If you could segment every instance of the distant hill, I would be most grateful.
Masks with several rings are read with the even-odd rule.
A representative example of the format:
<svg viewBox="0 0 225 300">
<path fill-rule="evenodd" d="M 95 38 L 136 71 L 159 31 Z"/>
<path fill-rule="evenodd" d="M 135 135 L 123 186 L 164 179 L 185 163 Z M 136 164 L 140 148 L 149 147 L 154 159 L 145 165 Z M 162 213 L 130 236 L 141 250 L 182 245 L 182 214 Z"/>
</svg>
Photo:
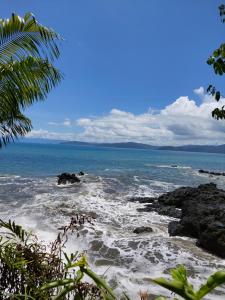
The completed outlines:
<svg viewBox="0 0 225 300">
<path fill-rule="evenodd" d="M 91 146 L 115 148 L 125 148 L 142 149 L 158 149 L 158 147 L 157 146 L 153 146 L 145 144 L 132 142 L 116 143 L 94 143 L 75 141 L 70 141 L 66 142 L 61 142 L 61 144 L 74 145 L 74 146 L 78 145 L 82 146 Z"/>
<path fill-rule="evenodd" d="M 174 146 L 168 146 L 158 147 L 158 149 L 163 150 L 180 151 L 197 152 L 215 153 L 221 153 L 225 154 L 225 144 L 216 146 L 208 145 L 194 145 L 178 146 L 172 147 Z"/>
<path fill-rule="evenodd" d="M 173 146 L 156 146 L 140 143 L 131 142 L 117 143 L 98 143 L 90 142 L 72 141 L 68 141 L 56 140 L 33 138 L 34 139 L 29 138 L 25 138 L 21 140 L 20 141 L 20 142 L 25 143 L 31 143 L 54 144 L 62 144 L 66 145 L 83 146 L 90 146 L 101 147 L 114 148 L 137 149 L 163 150 L 176 151 L 197 152 L 214 153 L 218 153 L 225 154 L 225 144 L 221 145 L 195 145 Z"/>
<path fill-rule="evenodd" d="M 125 148 L 142 149 L 163 150 L 178 151 L 197 152 L 216 153 L 220 153 L 225 154 L 225 144 L 216 146 L 208 145 L 194 145 L 174 146 L 154 146 L 146 144 L 132 142 L 118 143 L 92 143 L 76 141 L 69 141 L 67 142 L 62 142 L 63 144 L 72 145 L 94 146 L 104 147 Z"/>
</svg>

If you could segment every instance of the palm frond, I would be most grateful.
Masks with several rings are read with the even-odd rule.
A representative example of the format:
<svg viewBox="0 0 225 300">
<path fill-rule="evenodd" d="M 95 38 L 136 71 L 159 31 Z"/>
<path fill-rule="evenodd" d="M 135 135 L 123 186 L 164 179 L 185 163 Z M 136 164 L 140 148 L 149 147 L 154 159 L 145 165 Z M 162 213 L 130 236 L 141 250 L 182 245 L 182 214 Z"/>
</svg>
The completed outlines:
<svg viewBox="0 0 225 300">
<path fill-rule="evenodd" d="M 31 55 L 35 57 L 49 57 L 51 60 L 59 57 L 59 51 L 57 43 L 57 40 L 61 39 L 59 35 L 53 30 L 42 25 L 38 23 L 34 16 L 30 12 L 22 18 L 14 13 L 10 19 L 0 19 L 0 64 L 8 63 L 11 58 L 18 60 L 22 57 L 27 55 Z"/>
<path fill-rule="evenodd" d="M 62 75 L 59 70 L 54 67 L 48 60 L 44 60 L 40 58 L 36 58 L 29 56 L 30 57 L 24 58 L 20 61 L 11 62 L 0 67 L 0 111 L 4 109 L 8 111 L 16 105 L 20 108 L 24 108 L 30 105 L 35 101 L 44 100 L 49 92 L 61 81 Z"/>
<path fill-rule="evenodd" d="M 15 108 L 13 112 L 12 110 L 8 115 L 0 115 L 0 148 L 4 146 L 11 141 L 13 141 L 16 139 L 20 136 L 24 136 L 32 129 L 32 125 L 30 119 L 23 115 L 19 110 L 15 111 Z"/>
<path fill-rule="evenodd" d="M 23 136 L 32 129 L 31 121 L 21 112 L 25 107 L 30 105 L 35 101 L 44 100 L 49 92 L 61 81 L 62 77 L 61 73 L 50 62 L 59 56 L 59 50 L 57 44 L 60 37 L 55 31 L 39 24 L 32 14 L 28 13 L 22 18 L 15 14 L 9 19 L 0 19 L 0 148 L 4 145 L 20 136 Z"/>
</svg>

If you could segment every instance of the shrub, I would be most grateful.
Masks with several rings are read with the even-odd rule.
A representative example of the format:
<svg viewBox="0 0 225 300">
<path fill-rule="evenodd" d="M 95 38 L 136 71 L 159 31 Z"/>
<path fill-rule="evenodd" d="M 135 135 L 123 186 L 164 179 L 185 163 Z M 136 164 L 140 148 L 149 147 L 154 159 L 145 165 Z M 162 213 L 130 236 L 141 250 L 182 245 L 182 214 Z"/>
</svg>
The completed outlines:
<svg viewBox="0 0 225 300">
<path fill-rule="evenodd" d="M 18 299 L 53 299 L 57 300 L 62 299 L 116 299 L 112 291 L 102 278 L 95 274 L 88 266 L 86 257 L 82 254 L 75 253 L 68 256 L 63 250 L 67 241 L 69 233 L 77 232 L 78 228 L 85 222 L 91 222 L 88 218 L 78 215 L 74 218 L 71 218 L 70 224 L 60 228 L 62 232 L 58 234 L 56 240 L 47 246 L 40 242 L 36 236 L 26 231 L 20 226 L 11 221 L 5 222 L 0 219 L 0 227 L 4 230 L 0 235 L 0 298 L 5 300 Z M 91 278 L 93 283 L 83 281 L 84 274 Z"/>
</svg>

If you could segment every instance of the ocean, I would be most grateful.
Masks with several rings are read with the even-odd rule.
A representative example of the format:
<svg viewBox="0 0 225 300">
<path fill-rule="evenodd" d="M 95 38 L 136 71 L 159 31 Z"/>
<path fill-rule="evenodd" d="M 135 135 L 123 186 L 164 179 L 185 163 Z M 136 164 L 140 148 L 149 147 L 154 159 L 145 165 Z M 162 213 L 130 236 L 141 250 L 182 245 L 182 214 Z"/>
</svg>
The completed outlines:
<svg viewBox="0 0 225 300">
<path fill-rule="evenodd" d="M 160 216 L 156 213 L 137 212 L 137 208 L 145 205 L 128 201 L 131 197 L 144 196 L 155 197 L 181 186 L 196 186 L 203 183 L 214 182 L 220 187 L 224 187 L 225 177 L 212 177 L 206 174 L 198 174 L 199 169 L 219 171 L 225 171 L 225 154 L 215 154 L 132 149 L 105 148 L 88 146 L 77 146 L 61 144 L 39 144 L 18 143 L 9 145 L 0 151 L 0 218 L 6 220 L 11 219 L 31 230 L 44 241 L 52 241 L 56 236 L 58 228 L 70 222 L 70 217 L 77 213 L 89 214 L 95 217 L 92 224 L 87 224 L 80 231 L 80 237 L 71 236 L 66 251 L 77 251 L 86 252 L 91 266 L 98 274 L 103 274 L 119 295 L 123 290 L 133 299 L 138 299 L 138 292 L 143 289 L 153 294 L 167 294 L 164 290 L 152 284 L 150 278 L 168 276 L 168 269 L 174 267 L 178 264 L 185 264 L 193 282 L 199 285 L 206 277 L 217 269 L 225 269 L 225 261 L 204 251 L 196 246 L 194 239 L 182 237 L 170 237 L 167 232 L 167 226 L 172 218 Z M 81 183 L 77 184 L 61 186 L 57 185 L 57 175 L 63 172 L 77 172 L 84 171 Z M 136 235 L 132 232 L 138 226 L 149 226 L 153 228 L 153 233 Z M 225 298 L 221 294 L 222 287 L 208 299 L 220 300 Z"/>
</svg>

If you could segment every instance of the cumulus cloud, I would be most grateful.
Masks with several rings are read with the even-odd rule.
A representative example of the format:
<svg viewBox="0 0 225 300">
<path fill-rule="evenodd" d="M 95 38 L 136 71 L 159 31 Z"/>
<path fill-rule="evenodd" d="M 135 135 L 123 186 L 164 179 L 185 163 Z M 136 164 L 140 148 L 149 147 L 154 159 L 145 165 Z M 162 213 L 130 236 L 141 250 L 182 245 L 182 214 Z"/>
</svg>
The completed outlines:
<svg viewBox="0 0 225 300">
<path fill-rule="evenodd" d="M 63 134 L 58 132 L 54 132 L 42 129 L 37 129 L 39 130 L 33 130 L 26 135 L 27 138 L 41 138 L 55 140 L 72 140 L 76 139 L 76 135 L 73 133 L 63 133 Z"/>
<path fill-rule="evenodd" d="M 72 126 L 72 122 L 69 118 L 65 118 L 63 122 L 51 122 L 53 121 L 48 122 L 48 125 L 55 126 L 61 126 L 70 127 Z"/>
<path fill-rule="evenodd" d="M 196 144 L 220 144 L 225 143 L 225 121 L 220 121 L 214 120 L 211 116 L 212 110 L 216 107 L 225 105 L 225 98 L 218 103 L 214 100 L 206 101 L 203 99 L 200 105 L 187 97 L 181 97 L 160 111 L 149 110 L 145 113 L 141 114 L 135 114 L 117 109 L 112 109 L 107 115 L 96 117 L 84 118 L 76 119 L 75 126 L 81 128 L 82 132 L 78 134 L 72 133 L 67 133 L 63 135 L 63 139 L 88 141 L 97 142 L 124 142 L 129 141 L 145 143 L 155 145 L 173 145 Z M 62 135 L 55 132 L 41 131 L 31 131 L 30 136 L 39 135 L 38 137 L 53 138 L 62 137 Z M 209 97 L 204 94 L 204 89 L 201 87 L 194 92 L 203 97 Z M 72 123 L 68 118 L 70 126 Z"/>
<path fill-rule="evenodd" d="M 204 87 L 200 86 L 199 88 L 194 89 L 194 93 L 197 95 L 201 96 L 205 95 Z"/>
</svg>

